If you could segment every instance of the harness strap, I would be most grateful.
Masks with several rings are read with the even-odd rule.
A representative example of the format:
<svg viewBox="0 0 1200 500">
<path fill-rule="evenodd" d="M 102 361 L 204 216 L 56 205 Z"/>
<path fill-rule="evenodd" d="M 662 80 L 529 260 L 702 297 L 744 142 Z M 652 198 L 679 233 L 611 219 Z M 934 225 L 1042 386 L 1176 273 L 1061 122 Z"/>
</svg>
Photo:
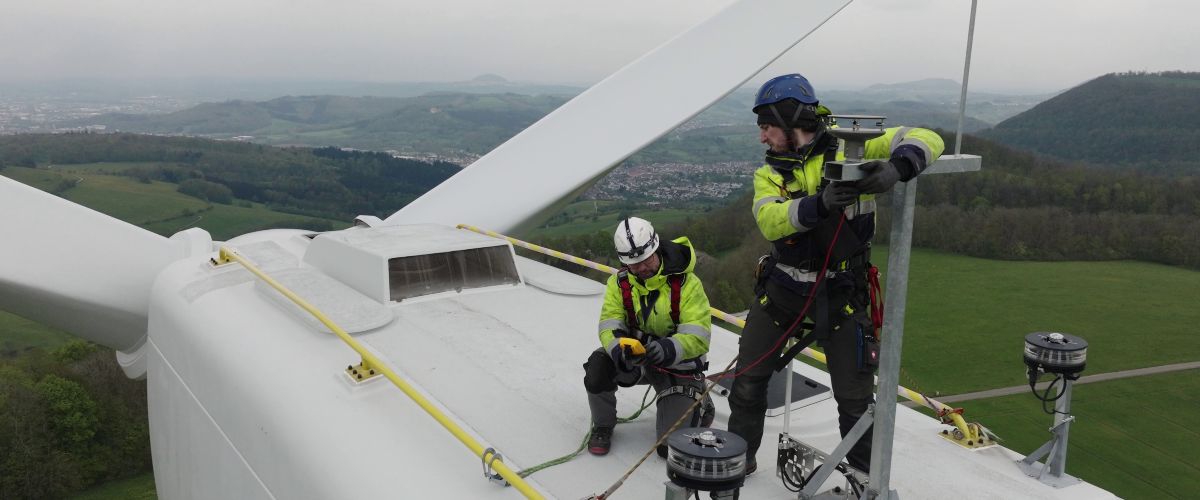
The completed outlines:
<svg viewBox="0 0 1200 500">
<path fill-rule="evenodd" d="M 628 271 L 623 267 L 617 274 L 619 287 L 621 291 L 623 304 L 626 314 L 627 327 L 631 330 L 637 330 L 639 325 L 634 307 L 632 295 L 632 285 L 628 277 Z"/>
<path fill-rule="evenodd" d="M 870 306 L 871 318 L 873 326 L 873 335 L 877 341 L 880 337 L 880 334 L 884 319 L 883 310 L 883 299 L 879 279 L 879 271 L 878 267 L 872 266 L 868 269 L 868 277 L 870 296 Z"/>
<path fill-rule="evenodd" d="M 654 303 L 653 299 L 649 300 L 643 312 L 643 321 L 639 323 L 633 300 L 632 291 L 633 286 L 628 276 L 628 271 L 623 267 L 617 274 L 618 283 L 622 296 L 622 301 L 626 315 L 627 326 L 631 329 L 640 329 L 639 326 L 647 321 Z M 682 287 L 686 280 L 686 274 L 673 274 L 668 276 L 668 281 L 670 288 L 670 315 L 674 325 L 679 325 L 681 316 L 681 301 Z"/>
<path fill-rule="evenodd" d="M 798 341 L 778 358 L 774 367 L 774 371 L 781 371 L 805 348 L 812 344 L 817 338 L 817 334 L 815 328 L 806 335 L 799 337 Z"/>
<path fill-rule="evenodd" d="M 676 274 L 668 276 L 670 288 L 670 304 L 671 308 L 670 315 L 673 322 L 677 326 L 680 322 L 680 312 L 681 290 L 686 277 L 684 274 Z"/>
<path fill-rule="evenodd" d="M 703 390 L 694 386 L 674 385 L 667 389 L 658 393 L 656 397 L 656 401 L 663 399 L 663 398 L 677 394 L 683 395 L 697 401 L 701 400 Z"/>
</svg>

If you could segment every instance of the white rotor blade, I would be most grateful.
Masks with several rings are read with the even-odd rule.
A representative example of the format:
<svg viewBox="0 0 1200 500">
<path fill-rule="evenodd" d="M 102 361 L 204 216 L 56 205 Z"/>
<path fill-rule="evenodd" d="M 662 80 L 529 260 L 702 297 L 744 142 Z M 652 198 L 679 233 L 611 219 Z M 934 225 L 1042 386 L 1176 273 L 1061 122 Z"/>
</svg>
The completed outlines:
<svg viewBox="0 0 1200 500">
<path fill-rule="evenodd" d="M 846 6 L 852 0 L 741 0 L 611 75 L 386 219 L 387 224 L 414 223 L 471 224 L 499 231 L 509 231 L 533 224 L 585 189 L 617 164 L 736 89 Z"/>
<path fill-rule="evenodd" d="M 137 345 L 146 333 L 150 291 L 156 275 L 167 264 L 182 254 L 181 247 L 161 236 L 7 178 L 0 176 L 0 234 L 3 238 L 0 248 L 0 308 L 69 332 L 75 335 L 118 350 L 127 350 Z"/>
</svg>

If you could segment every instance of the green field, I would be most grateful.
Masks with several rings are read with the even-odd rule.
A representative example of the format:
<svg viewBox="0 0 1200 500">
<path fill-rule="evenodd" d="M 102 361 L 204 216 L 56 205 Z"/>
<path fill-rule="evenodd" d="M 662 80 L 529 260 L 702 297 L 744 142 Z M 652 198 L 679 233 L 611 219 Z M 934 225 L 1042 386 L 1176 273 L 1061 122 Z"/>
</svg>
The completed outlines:
<svg viewBox="0 0 1200 500">
<path fill-rule="evenodd" d="M 93 163 L 95 164 L 61 165 L 53 169 L 36 169 L 13 167 L 5 169 L 4 175 L 43 190 L 52 191 L 66 182 L 71 186 L 57 193 L 63 198 L 166 236 L 190 227 L 201 227 L 210 233 L 215 240 L 225 240 L 235 236 L 270 227 L 304 227 L 316 224 L 327 224 L 334 228 L 348 227 L 346 222 L 271 211 L 260 204 L 245 206 L 214 204 L 176 192 L 177 184 L 156 181 L 144 183 L 130 177 L 92 173 L 96 171 L 116 171 L 158 165 L 157 163 Z"/>
<path fill-rule="evenodd" d="M 148 473 L 131 478 L 109 482 L 71 497 L 71 500 L 152 500 L 157 499 L 153 474 Z"/>
<path fill-rule="evenodd" d="M 1087 370 L 1089 374 L 1200 360 L 1200 343 L 1195 336 L 1195 325 L 1200 323 L 1200 308 L 1195 305 L 1196 290 L 1200 290 L 1200 272 L 1162 265 L 1127 261 L 1101 262 L 1029 262 L 986 260 L 917 249 L 912 255 L 903 354 L 903 384 L 930 395 L 960 393 L 1025 384 L 1022 350 L 1025 334 L 1040 331 L 1062 331 L 1078 335 L 1089 342 Z M 886 263 L 885 248 L 873 255 L 876 263 Z"/>
<path fill-rule="evenodd" d="M 339 221 L 277 212 L 266 209 L 259 205 L 244 207 L 214 204 L 210 210 L 193 215 L 179 217 L 143 225 L 145 228 L 160 234 L 169 235 L 190 227 L 201 227 L 210 233 L 215 240 L 225 240 L 240 235 L 270 227 L 301 228 L 311 223 L 327 223 L 334 229 L 340 229 L 350 225 Z"/>
<path fill-rule="evenodd" d="M 685 221 L 688 217 L 703 216 L 702 212 L 695 210 L 672 208 L 643 208 L 631 207 L 626 203 L 610 201 L 577 201 L 569 205 L 558 215 L 552 218 L 549 222 L 522 235 L 530 241 L 539 241 L 545 239 L 584 235 L 598 232 L 611 233 L 616 226 L 621 215 L 625 213 L 647 219 L 657 227 L 663 227 Z"/>
<path fill-rule="evenodd" d="M 54 165 L 52 170 L 63 172 L 77 172 L 103 174 L 111 174 L 118 173 L 130 170 L 163 167 L 174 167 L 187 168 L 189 165 L 169 162 L 99 162 L 95 163 L 82 163 L 62 164 Z"/>
<path fill-rule="evenodd" d="M 1200 489 L 1200 413 L 1200 369 L 1074 386 L 1071 412 L 1077 419 L 1070 428 L 1067 464 L 1067 472 L 1127 499 L 1195 498 Z M 978 420 L 1004 439 L 1001 444 L 1022 454 L 1029 454 L 1051 438 L 1048 429 L 1053 422 L 1053 417 L 1042 412 L 1041 403 L 1028 393 L 1005 397 L 965 402 L 968 420 Z"/>
<path fill-rule="evenodd" d="M 29 349 L 35 348 L 50 350 L 74 339 L 72 335 L 4 311 L 0 311 L 0 358 L 16 356 Z"/>
</svg>

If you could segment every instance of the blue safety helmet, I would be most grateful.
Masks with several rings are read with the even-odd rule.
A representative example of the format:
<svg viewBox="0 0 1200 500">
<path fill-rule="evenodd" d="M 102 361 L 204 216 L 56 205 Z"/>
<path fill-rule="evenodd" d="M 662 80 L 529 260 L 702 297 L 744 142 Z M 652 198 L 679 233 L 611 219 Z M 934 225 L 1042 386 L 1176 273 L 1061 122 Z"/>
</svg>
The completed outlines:
<svg viewBox="0 0 1200 500">
<path fill-rule="evenodd" d="M 800 103 L 814 106 L 819 103 L 813 87 L 805 77 L 799 74 L 787 74 L 770 79 L 762 85 L 756 95 L 753 111 L 757 113 L 760 107 L 781 102 L 787 99 L 794 99 Z"/>
</svg>

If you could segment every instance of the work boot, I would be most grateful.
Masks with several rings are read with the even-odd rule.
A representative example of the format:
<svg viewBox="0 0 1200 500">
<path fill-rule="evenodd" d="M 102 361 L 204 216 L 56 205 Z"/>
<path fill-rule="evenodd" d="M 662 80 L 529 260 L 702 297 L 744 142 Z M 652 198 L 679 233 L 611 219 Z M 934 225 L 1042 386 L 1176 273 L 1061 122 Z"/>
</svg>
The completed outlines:
<svg viewBox="0 0 1200 500">
<path fill-rule="evenodd" d="M 599 456 L 606 455 L 609 451 L 611 447 L 613 427 L 593 427 L 588 442 L 588 450 L 591 454 Z"/>
<path fill-rule="evenodd" d="M 757 469 L 757 463 L 755 457 L 748 457 L 746 464 L 746 470 L 745 474 L 748 476 L 754 473 Z"/>
</svg>

